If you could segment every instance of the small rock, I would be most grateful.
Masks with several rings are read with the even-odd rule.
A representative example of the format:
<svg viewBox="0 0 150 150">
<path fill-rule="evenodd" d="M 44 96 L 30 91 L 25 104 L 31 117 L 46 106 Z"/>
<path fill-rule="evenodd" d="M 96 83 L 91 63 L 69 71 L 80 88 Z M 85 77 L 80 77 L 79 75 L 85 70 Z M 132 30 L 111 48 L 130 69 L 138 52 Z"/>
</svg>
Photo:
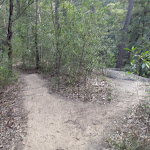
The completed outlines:
<svg viewBox="0 0 150 150">
<path fill-rule="evenodd" d="M 1 146 L 0 144 L 0 149 L 3 148 L 2 144 Z"/>
</svg>

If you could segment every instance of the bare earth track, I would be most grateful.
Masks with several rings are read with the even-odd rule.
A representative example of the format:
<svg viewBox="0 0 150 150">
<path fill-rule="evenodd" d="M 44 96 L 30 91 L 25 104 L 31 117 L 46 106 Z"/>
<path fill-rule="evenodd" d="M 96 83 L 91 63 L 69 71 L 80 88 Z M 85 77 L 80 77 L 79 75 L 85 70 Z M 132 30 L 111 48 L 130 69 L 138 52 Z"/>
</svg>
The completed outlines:
<svg viewBox="0 0 150 150">
<path fill-rule="evenodd" d="M 96 103 L 89 102 L 85 103 L 83 102 L 70 100 L 70 101 L 64 99 L 54 95 L 49 94 L 48 90 L 45 86 L 46 82 L 36 74 L 29 74 L 27 75 L 23 75 L 26 85 L 23 92 L 25 110 L 28 112 L 27 135 L 24 140 L 24 150 L 101 150 L 105 149 L 101 147 L 101 143 L 103 138 L 107 137 L 110 132 L 114 127 L 113 122 L 118 119 L 122 117 L 128 109 L 135 105 L 139 103 L 140 100 L 143 100 L 146 95 L 146 90 L 145 83 L 141 81 L 123 80 L 119 78 L 111 79 L 113 78 L 108 78 L 114 88 L 115 96 L 114 101 L 108 104 L 104 105 L 100 105 Z"/>
</svg>

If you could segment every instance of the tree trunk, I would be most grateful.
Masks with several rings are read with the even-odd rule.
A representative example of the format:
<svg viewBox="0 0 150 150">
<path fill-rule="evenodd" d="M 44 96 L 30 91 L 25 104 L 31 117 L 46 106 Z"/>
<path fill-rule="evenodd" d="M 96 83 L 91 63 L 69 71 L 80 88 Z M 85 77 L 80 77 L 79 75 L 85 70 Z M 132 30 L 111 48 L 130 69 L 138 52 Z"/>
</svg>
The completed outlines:
<svg viewBox="0 0 150 150">
<path fill-rule="evenodd" d="M 57 80 L 56 78 L 57 82 L 58 88 L 59 91 L 60 78 L 59 80 L 60 76 L 60 68 L 61 58 L 61 54 L 59 46 L 60 42 L 59 44 L 60 29 L 59 18 L 58 14 L 59 4 L 59 0 L 55 0 L 55 31 L 56 45 L 56 74 Z"/>
<path fill-rule="evenodd" d="M 128 25 L 130 24 L 132 13 L 133 6 L 134 4 L 134 0 L 128 0 L 128 11 L 126 17 L 126 18 L 123 29 L 126 33 L 128 30 Z"/>
<path fill-rule="evenodd" d="M 12 22 L 13 13 L 13 9 L 14 5 L 13 7 L 14 0 L 9 0 L 9 6 L 10 4 L 9 12 L 9 16 L 8 25 L 7 36 L 8 48 L 9 52 L 8 50 L 8 58 L 9 64 L 8 68 L 9 66 L 10 76 L 12 73 L 12 55 L 13 53 L 11 41 L 12 41 L 12 34 L 13 36 L 12 30 L 13 20 Z"/>
<path fill-rule="evenodd" d="M 37 28 L 38 24 L 38 0 L 36 0 L 36 14 L 35 27 L 35 42 L 36 56 L 36 69 L 39 69 L 39 60 L 40 62 L 39 57 L 38 42 L 38 26 Z"/>
<path fill-rule="evenodd" d="M 119 51 L 117 63 L 116 68 L 120 68 L 121 69 L 123 65 L 123 61 L 124 51 L 126 39 L 126 34 L 128 31 L 128 25 L 130 24 L 132 13 L 133 6 L 134 4 L 134 0 L 128 0 L 128 10 L 125 21 L 124 25 L 122 31 L 123 29 L 123 33 L 122 42 L 118 47 Z"/>
</svg>

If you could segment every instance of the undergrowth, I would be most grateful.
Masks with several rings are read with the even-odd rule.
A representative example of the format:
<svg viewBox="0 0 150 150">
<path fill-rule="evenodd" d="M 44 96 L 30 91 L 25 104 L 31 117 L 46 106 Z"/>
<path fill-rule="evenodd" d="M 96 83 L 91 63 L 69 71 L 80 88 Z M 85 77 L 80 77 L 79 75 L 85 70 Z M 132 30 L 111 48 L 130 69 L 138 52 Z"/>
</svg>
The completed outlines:
<svg viewBox="0 0 150 150">
<path fill-rule="evenodd" d="M 125 118 L 125 121 L 122 128 L 119 127 L 116 132 L 111 139 L 108 140 L 108 142 L 111 148 L 111 150 L 150 150 L 150 101 L 141 104 L 135 109 L 132 112 L 129 116 Z"/>
<path fill-rule="evenodd" d="M 81 76 L 77 78 L 80 79 L 75 81 L 77 82 L 72 81 L 73 78 L 68 78 L 68 76 L 61 76 L 60 80 L 59 91 L 56 90 L 55 81 L 55 76 L 52 76 L 48 79 L 50 79 L 53 86 L 49 88 L 53 91 L 56 92 L 57 92 L 66 97 L 70 99 L 85 101 L 94 101 L 99 103 L 102 104 L 109 102 L 112 100 L 112 90 L 111 86 L 107 80 L 105 76 L 100 75 L 98 76 L 93 74 L 92 76 L 86 78 L 86 82 L 84 76 Z"/>
<path fill-rule="evenodd" d="M 4 88 L 8 85 L 13 83 L 16 82 L 17 78 L 18 80 L 18 75 L 16 73 L 12 72 L 10 76 L 10 72 L 7 66 L 8 65 L 0 65 L 0 88 Z"/>
</svg>

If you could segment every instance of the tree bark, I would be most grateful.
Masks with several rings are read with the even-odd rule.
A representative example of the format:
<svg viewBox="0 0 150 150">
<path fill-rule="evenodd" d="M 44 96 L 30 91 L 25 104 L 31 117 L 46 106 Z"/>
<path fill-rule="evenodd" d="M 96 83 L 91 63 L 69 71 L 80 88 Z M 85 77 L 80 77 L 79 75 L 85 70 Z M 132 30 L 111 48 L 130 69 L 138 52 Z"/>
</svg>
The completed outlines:
<svg viewBox="0 0 150 150">
<path fill-rule="evenodd" d="M 12 73 L 12 55 L 13 53 L 11 41 L 12 41 L 12 37 L 13 33 L 12 33 L 13 19 L 12 21 L 13 14 L 14 0 L 9 0 L 9 6 L 10 4 L 9 11 L 9 17 L 8 24 L 7 35 L 8 49 L 8 55 L 9 67 L 8 65 L 10 73 L 11 75 Z"/>
<path fill-rule="evenodd" d="M 59 5 L 59 0 L 55 0 L 55 31 L 56 45 L 56 74 L 57 80 L 56 78 L 57 82 L 58 88 L 59 91 L 60 77 L 60 68 L 61 58 L 61 54 L 59 45 L 60 43 L 59 39 L 60 33 L 60 28 L 59 17 L 58 13 Z"/>
<path fill-rule="evenodd" d="M 133 6 L 134 4 L 134 0 L 128 0 L 128 10 L 125 21 L 124 25 L 122 31 L 123 29 L 123 33 L 122 42 L 118 47 L 119 50 L 117 63 L 116 68 L 120 68 L 121 69 L 123 65 L 123 61 L 124 51 L 126 39 L 126 34 L 128 31 L 128 25 L 130 24 L 132 13 Z"/>
<path fill-rule="evenodd" d="M 128 30 L 128 26 L 130 23 L 132 15 L 132 11 L 134 3 L 134 0 L 128 0 L 128 11 L 126 17 L 126 18 L 123 29 L 126 33 Z"/>
<path fill-rule="evenodd" d="M 36 69 L 39 69 L 39 60 L 40 62 L 39 57 L 38 42 L 38 26 L 37 28 L 38 24 L 38 0 L 36 0 L 36 14 L 35 27 L 35 41 L 36 55 Z"/>
</svg>

